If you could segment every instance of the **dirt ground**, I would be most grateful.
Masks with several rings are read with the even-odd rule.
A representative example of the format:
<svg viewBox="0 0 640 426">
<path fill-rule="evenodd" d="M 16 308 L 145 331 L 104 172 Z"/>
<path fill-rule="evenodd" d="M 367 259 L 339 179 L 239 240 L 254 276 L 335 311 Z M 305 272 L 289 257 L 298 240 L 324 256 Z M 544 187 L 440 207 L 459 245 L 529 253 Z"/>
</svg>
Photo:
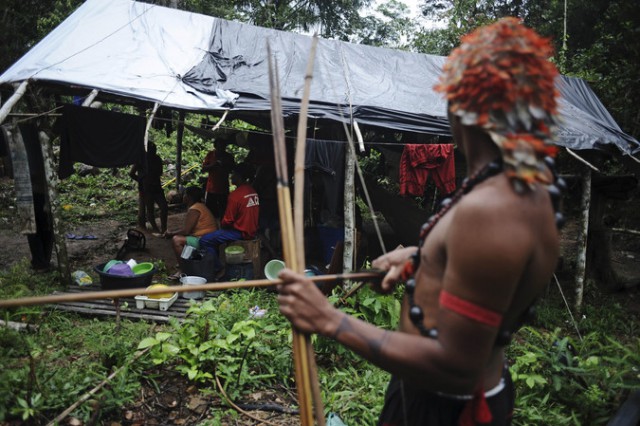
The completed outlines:
<svg viewBox="0 0 640 426">
<path fill-rule="evenodd" d="M 65 238 L 67 253 L 72 271 L 83 270 L 91 275 L 94 266 L 108 261 L 114 258 L 125 241 L 127 230 L 133 228 L 140 230 L 145 234 L 146 242 L 146 249 L 141 251 L 128 251 L 125 259 L 133 259 L 139 262 L 146 261 L 156 262 L 161 260 L 170 272 L 177 262 L 171 246 L 171 241 L 153 235 L 151 231 L 142 229 L 107 218 L 94 223 L 75 226 L 67 230 L 64 234 L 72 234 L 76 236 L 84 236 L 93 235 L 96 239 L 81 239 Z M 0 269 L 6 269 L 25 259 L 30 259 L 30 254 L 26 236 L 21 235 L 15 228 L 2 226 L 0 233 Z M 178 227 L 183 221 L 184 213 L 177 213 L 169 216 L 169 228 Z M 52 263 L 55 267 L 56 256 L 54 251 Z M 93 278 L 99 278 L 96 274 Z"/>
</svg>

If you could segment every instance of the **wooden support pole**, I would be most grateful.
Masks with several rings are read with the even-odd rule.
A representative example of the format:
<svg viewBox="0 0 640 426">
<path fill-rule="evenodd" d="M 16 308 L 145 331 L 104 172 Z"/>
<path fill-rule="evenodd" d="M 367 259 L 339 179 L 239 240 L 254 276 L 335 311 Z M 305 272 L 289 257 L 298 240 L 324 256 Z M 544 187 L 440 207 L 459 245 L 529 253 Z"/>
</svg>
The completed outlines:
<svg viewBox="0 0 640 426">
<path fill-rule="evenodd" d="M 176 164 L 176 189 L 180 192 L 182 178 L 181 167 L 182 158 L 183 140 L 184 128 L 185 112 L 180 110 L 179 115 L 179 119 L 177 131 L 177 141 Z"/>
<path fill-rule="evenodd" d="M 148 138 L 149 130 L 151 126 L 156 113 L 159 106 L 159 103 L 155 102 L 151 113 L 147 119 L 144 136 L 144 147 L 145 151 L 147 151 L 148 143 Z"/>
<path fill-rule="evenodd" d="M 349 272 L 354 270 L 355 233 L 355 165 L 356 159 L 355 150 L 352 146 L 348 146 L 346 150 L 345 161 L 344 194 L 344 241 L 343 264 L 343 272 Z"/>
<path fill-rule="evenodd" d="M 364 141 L 357 121 L 353 119 L 352 124 L 353 122 L 353 128 L 355 132 L 356 138 L 358 142 L 358 146 L 361 153 L 365 151 Z"/>
<path fill-rule="evenodd" d="M 578 253 L 576 263 L 576 296 L 575 307 L 577 312 L 581 312 L 586 274 L 587 248 L 587 244 L 589 228 L 589 215 L 591 195 L 592 172 L 591 169 L 587 169 L 583 176 L 582 187 L 581 209 L 582 213 L 582 224 L 578 246 Z"/>
<path fill-rule="evenodd" d="M 53 147 L 50 139 L 44 131 L 39 131 L 39 139 L 41 147 L 47 185 L 48 196 L 54 236 L 54 246 L 57 255 L 58 269 L 62 282 L 71 283 L 71 275 L 67 249 L 62 223 L 61 211 L 58 198 L 58 185 L 59 181 L 56 172 L 54 161 Z"/>
<path fill-rule="evenodd" d="M 569 154 L 592 170 L 596 172 L 600 173 L 600 170 L 596 167 L 578 155 L 572 150 L 568 148 L 566 148 L 566 150 Z"/>
<path fill-rule="evenodd" d="M 9 114 L 14 105 L 17 103 L 24 94 L 28 85 L 28 80 L 24 80 L 18 87 L 9 99 L 5 103 L 0 109 L 0 124 L 2 124 Z"/>
<path fill-rule="evenodd" d="M 633 235 L 640 236 L 640 231 L 635 230 L 631 229 L 621 228 L 612 228 L 610 229 L 614 232 L 621 233 L 625 233 Z"/>
<path fill-rule="evenodd" d="M 89 107 L 97 96 L 99 92 L 97 89 L 93 89 L 90 93 L 85 99 L 82 104 L 83 107 Z"/>
<path fill-rule="evenodd" d="M 40 329 L 38 325 L 19 322 L 9 321 L 0 320 L 0 327 L 7 328 L 13 330 L 22 332 L 23 331 L 27 331 L 34 332 Z"/>
</svg>

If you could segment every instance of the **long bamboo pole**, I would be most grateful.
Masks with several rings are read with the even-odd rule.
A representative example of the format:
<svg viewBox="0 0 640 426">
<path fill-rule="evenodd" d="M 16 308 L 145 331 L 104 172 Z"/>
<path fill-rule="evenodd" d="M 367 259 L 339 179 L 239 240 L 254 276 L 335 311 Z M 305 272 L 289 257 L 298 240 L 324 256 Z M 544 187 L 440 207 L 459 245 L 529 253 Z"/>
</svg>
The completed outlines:
<svg viewBox="0 0 640 426">
<path fill-rule="evenodd" d="M 305 270 L 304 239 L 304 191 L 305 169 L 306 138 L 307 132 L 307 117 L 311 82 L 313 74 L 314 60 L 318 42 L 318 36 L 314 35 L 310 52 L 310 56 L 307 65 L 305 76 L 305 81 L 298 122 L 294 173 L 295 177 L 294 198 L 294 222 L 296 242 L 298 253 L 298 265 L 293 265 L 296 271 L 301 273 Z"/>
<path fill-rule="evenodd" d="M 318 39 L 317 33 L 313 38 L 306 70 L 303 94 L 300 108 L 297 133 L 294 174 L 295 178 L 294 197 L 294 218 L 295 240 L 297 252 L 297 263 L 294 267 L 298 273 L 304 273 L 306 266 L 305 262 L 304 229 L 304 193 L 307 120 L 308 106 L 310 98 L 311 81 L 313 74 L 315 54 L 317 49 Z M 325 426 L 324 407 L 321 395 L 314 350 L 309 336 L 304 336 L 312 397 L 316 423 L 320 426 Z"/>
<path fill-rule="evenodd" d="M 52 304 L 79 301 L 102 299 L 113 299 L 143 295 L 156 295 L 170 292 L 174 293 L 206 291 L 219 291 L 244 288 L 272 287 L 283 283 L 280 279 L 273 280 L 264 279 L 258 280 L 207 283 L 199 285 L 179 286 L 170 286 L 166 288 L 136 288 L 100 291 L 83 291 L 76 293 L 68 293 L 55 295 L 39 296 L 0 300 L 0 308 L 11 308 L 25 306 Z M 328 282 L 350 280 L 356 281 L 375 280 L 383 278 L 382 271 L 372 271 L 343 274 L 336 274 L 308 277 L 317 284 Z"/>
<path fill-rule="evenodd" d="M 271 120 L 274 143 L 274 152 L 277 180 L 277 190 L 284 262 L 291 267 L 296 268 L 298 264 L 297 253 L 294 249 L 295 245 L 293 221 L 291 209 L 291 200 L 288 176 L 286 148 L 284 134 L 284 125 L 283 121 L 277 64 L 273 65 L 271 46 L 267 43 L 271 105 Z M 312 406 L 309 364 L 305 336 L 292 327 L 292 347 L 297 391 L 300 409 L 301 422 L 302 426 L 313 426 L 313 410 Z"/>
<path fill-rule="evenodd" d="M 311 83 L 314 67 L 315 56 L 319 39 L 316 33 L 313 38 L 305 75 L 304 91 L 299 114 L 296 149 L 295 168 L 294 221 L 298 259 L 297 272 L 304 273 L 306 266 L 305 262 L 304 229 L 304 194 L 307 122 L 308 106 L 310 98 Z M 315 353 L 309 337 L 305 336 L 311 383 L 311 387 L 316 424 L 325 426 L 324 409 L 315 358 Z"/>
</svg>

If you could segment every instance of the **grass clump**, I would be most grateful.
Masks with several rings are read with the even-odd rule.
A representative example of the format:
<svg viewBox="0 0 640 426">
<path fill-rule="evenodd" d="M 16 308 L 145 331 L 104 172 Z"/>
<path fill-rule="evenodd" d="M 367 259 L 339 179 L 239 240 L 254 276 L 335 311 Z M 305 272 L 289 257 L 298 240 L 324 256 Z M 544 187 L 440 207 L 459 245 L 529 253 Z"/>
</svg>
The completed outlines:
<svg viewBox="0 0 640 426">
<path fill-rule="evenodd" d="M 136 345 L 149 331 L 150 325 L 143 323 L 131 323 L 127 321 L 117 331 L 114 323 L 80 318 L 74 315 L 52 312 L 43 317 L 34 333 L 17 332 L 7 327 L 0 328 L 0 365 L 5 366 L 0 372 L 0 421 L 20 419 L 37 423 L 44 423 L 57 415 L 77 400 L 86 392 L 105 379 L 114 369 L 127 364 L 135 354 Z M 133 364 L 128 367 L 129 371 L 121 373 L 118 378 L 95 394 L 91 401 L 78 407 L 71 415 L 86 422 L 98 408 L 103 416 L 116 411 L 123 405 L 132 402 L 137 395 L 142 364 Z"/>
<path fill-rule="evenodd" d="M 629 394 L 630 390 L 640 388 L 640 377 L 637 367 L 640 363 L 640 340 L 633 334 L 625 334 L 638 321 L 612 296 L 606 299 L 600 299 L 598 307 L 594 304 L 585 305 L 581 316 L 573 323 L 561 299 L 548 298 L 540 303 L 539 317 L 534 325 L 524 327 L 517 334 L 507 353 L 516 389 L 516 409 L 514 415 L 514 425 L 544 424 L 565 425 L 605 425 Z"/>
</svg>

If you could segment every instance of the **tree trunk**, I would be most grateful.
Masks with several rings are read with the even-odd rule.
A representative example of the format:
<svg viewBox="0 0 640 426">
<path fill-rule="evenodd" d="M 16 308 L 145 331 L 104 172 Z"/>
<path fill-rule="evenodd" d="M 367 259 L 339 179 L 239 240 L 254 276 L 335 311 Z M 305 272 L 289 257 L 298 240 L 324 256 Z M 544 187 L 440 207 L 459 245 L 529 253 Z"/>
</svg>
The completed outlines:
<svg viewBox="0 0 640 426">
<path fill-rule="evenodd" d="M 611 260 L 611 232 L 604 226 L 603 219 L 606 202 L 605 196 L 595 188 L 591 193 L 589 220 L 589 232 L 587 238 L 586 273 L 586 277 L 593 277 L 597 282 L 601 288 L 605 288 L 611 290 L 618 288 L 618 281 L 613 271 Z"/>
<path fill-rule="evenodd" d="M 584 175 L 582 187 L 582 197 L 581 201 L 582 219 L 582 227 L 580 236 L 578 253 L 577 257 L 576 278 L 576 296 L 575 307 L 577 312 L 581 312 L 586 274 L 587 244 L 589 231 L 589 211 L 590 209 L 592 172 L 589 168 Z"/>
<path fill-rule="evenodd" d="M 22 234 L 34 234 L 37 232 L 33 202 L 33 192 L 31 182 L 30 169 L 26 149 L 19 128 L 14 123 L 2 126 L 2 130 L 9 146 L 12 160 L 14 175 L 14 180 L 16 195 L 16 202 L 18 217 L 20 222 L 19 229 Z"/>
<path fill-rule="evenodd" d="M 71 276 L 67 250 L 62 223 L 61 212 L 58 199 L 58 178 L 55 170 L 53 148 L 49 137 L 44 131 L 40 131 L 39 136 L 44 164 L 51 215 L 53 224 L 54 242 L 54 246 L 57 254 L 58 268 L 62 282 L 71 283 Z"/>
</svg>

